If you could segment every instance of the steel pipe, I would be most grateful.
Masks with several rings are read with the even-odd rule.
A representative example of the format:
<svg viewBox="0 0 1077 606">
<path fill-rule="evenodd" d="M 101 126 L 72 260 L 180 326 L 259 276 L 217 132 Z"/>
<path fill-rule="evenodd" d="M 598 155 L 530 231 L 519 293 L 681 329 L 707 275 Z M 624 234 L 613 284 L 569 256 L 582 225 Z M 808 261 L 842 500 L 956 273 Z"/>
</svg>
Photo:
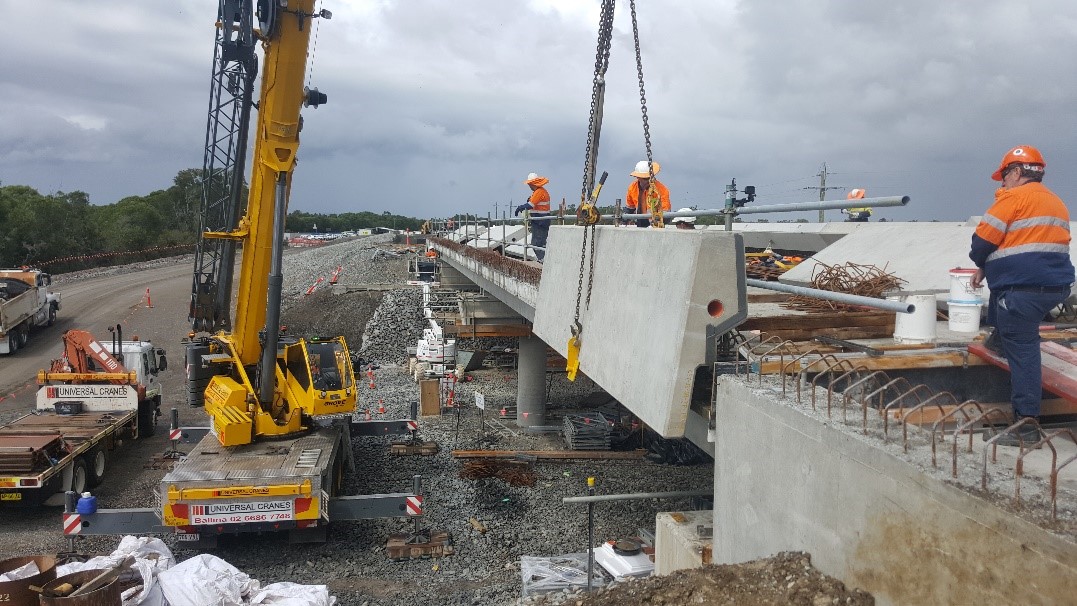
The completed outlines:
<svg viewBox="0 0 1077 606">
<path fill-rule="evenodd" d="M 771 290 L 855 305 L 870 307 L 887 311 L 912 314 L 915 310 L 915 305 L 911 304 L 826 290 L 803 287 L 749 278 L 745 280 L 746 285 Z"/>
<path fill-rule="evenodd" d="M 802 203 L 752 206 L 739 207 L 734 210 L 733 215 L 785 212 L 800 212 L 804 211 L 870 207 L 875 208 L 884 207 L 905 206 L 911 201 L 909 196 L 891 196 L 887 197 L 818 201 Z M 663 212 L 663 218 L 690 217 L 728 215 L 727 209 L 704 209 L 700 210 L 679 212 Z M 650 217 L 649 213 L 622 214 L 622 219 L 641 219 Z M 604 214 L 603 218 L 612 217 Z"/>
</svg>

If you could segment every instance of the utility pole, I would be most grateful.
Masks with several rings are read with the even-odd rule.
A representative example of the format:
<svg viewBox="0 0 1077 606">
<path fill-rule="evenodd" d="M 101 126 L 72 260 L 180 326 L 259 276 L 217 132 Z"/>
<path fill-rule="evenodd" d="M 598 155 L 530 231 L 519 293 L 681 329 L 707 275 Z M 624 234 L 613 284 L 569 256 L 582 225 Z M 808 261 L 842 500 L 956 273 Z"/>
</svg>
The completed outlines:
<svg viewBox="0 0 1077 606">
<path fill-rule="evenodd" d="M 835 186 L 829 187 L 826 186 L 826 178 L 828 174 L 828 168 L 826 162 L 824 162 L 820 172 L 816 176 L 820 177 L 820 185 L 816 187 L 805 187 L 802 189 L 818 189 L 819 193 L 819 201 L 825 200 L 825 194 L 826 190 L 844 189 L 844 187 L 839 187 Z M 818 218 L 820 223 L 825 223 L 825 210 L 819 210 Z"/>
</svg>

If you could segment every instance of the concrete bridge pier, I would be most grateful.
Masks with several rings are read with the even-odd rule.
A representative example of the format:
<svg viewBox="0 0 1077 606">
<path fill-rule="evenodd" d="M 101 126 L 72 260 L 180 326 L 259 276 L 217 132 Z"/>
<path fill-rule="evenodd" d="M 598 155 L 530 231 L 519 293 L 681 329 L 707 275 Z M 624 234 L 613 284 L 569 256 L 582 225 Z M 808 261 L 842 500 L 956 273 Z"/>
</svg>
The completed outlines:
<svg viewBox="0 0 1077 606">
<path fill-rule="evenodd" d="M 546 357 L 547 345 L 536 336 L 519 338 L 518 365 L 517 426 L 528 427 L 545 425 L 546 401 Z"/>
</svg>

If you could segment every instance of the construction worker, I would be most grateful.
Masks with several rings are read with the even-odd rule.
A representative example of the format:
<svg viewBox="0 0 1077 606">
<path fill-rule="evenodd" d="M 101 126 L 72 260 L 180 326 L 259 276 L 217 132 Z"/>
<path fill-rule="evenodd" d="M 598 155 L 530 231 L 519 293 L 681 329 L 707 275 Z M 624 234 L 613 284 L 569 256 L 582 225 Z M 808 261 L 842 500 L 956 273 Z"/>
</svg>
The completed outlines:
<svg viewBox="0 0 1077 606">
<path fill-rule="evenodd" d="M 549 183 L 549 179 L 533 172 L 528 174 L 527 178 L 523 183 L 529 186 L 532 192 L 525 203 L 517 207 L 514 214 L 518 216 L 525 211 L 530 211 L 530 218 L 545 217 L 549 216 L 550 210 L 550 195 L 544 186 Z M 544 260 L 546 244 L 551 221 L 545 220 L 534 220 L 530 222 L 531 236 L 531 245 L 535 247 L 536 258 L 540 263 Z"/>
<path fill-rule="evenodd" d="M 869 207 L 855 207 L 841 210 L 848 215 L 846 222 L 868 222 L 873 210 Z M 853 188 L 847 196 L 847 199 L 864 199 L 866 191 L 861 188 Z"/>
<path fill-rule="evenodd" d="M 686 217 L 676 217 L 672 219 L 671 223 L 678 229 L 694 230 L 696 218 L 695 216 L 690 216 Z M 677 210 L 678 213 L 683 212 L 691 212 L 693 208 L 682 208 Z"/>
<path fill-rule="evenodd" d="M 1051 310 L 1067 299 L 1076 274 L 1070 258 L 1070 217 L 1065 203 L 1042 184 L 1046 164 L 1040 152 L 1030 145 L 1016 146 L 1007 152 L 991 178 L 1003 184 L 995 193 L 995 202 L 983 216 L 972 238 L 970 257 L 978 267 L 971 280 L 972 288 L 981 288 L 985 279 L 991 290 L 987 322 L 995 328 L 985 344 L 1006 357 L 1011 373 L 1011 401 L 1015 422 L 1025 418 L 1039 418 L 1042 393 L 1042 370 L 1039 324 Z M 1037 427 L 1022 426 L 1019 437 L 1025 445 L 1036 442 L 1041 438 Z M 1018 436 L 1004 433 L 997 444 L 1019 445 Z"/>
<path fill-rule="evenodd" d="M 637 179 L 629 185 L 625 199 L 626 213 L 631 214 L 639 213 L 646 214 L 651 212 L 647 202 L 647 195 L 650 185 L 651 174 L 649 170 L 647 160 L 642 160 L 635 165 L 635 170 L 629 174 Z M 660 165 L 656 160 L 650 163 L 653 167 L 654 183 L 661 201 L 661 211 L 668 212 L 671 208 L 669 189 L 656 178 L 660 171 Z M 636 226 L 645 228 L 652 224 L 648 218 L 636 220 Z"/>
</svg>

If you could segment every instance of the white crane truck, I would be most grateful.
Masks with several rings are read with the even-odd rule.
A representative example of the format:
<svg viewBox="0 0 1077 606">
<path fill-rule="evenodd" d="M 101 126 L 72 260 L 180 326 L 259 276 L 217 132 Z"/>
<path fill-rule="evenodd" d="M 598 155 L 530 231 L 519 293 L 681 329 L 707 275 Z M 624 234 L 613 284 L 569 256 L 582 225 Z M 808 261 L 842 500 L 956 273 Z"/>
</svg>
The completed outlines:
<svg viewBox="0 0 1077 606">
<path fill-rule="evenodd" d="M 105 346 L 85 331 L 71 330 L 63 334 L 64 350 L 62 357 L 54 361 L 49 370 L 39 371 L 35 411 L 0 425 L 0 504 L 30 506 L 41 504 L 62 505 L 65 491 L 81 492 L 98 485 L 104 480 L 113 452 L 129 440 L 153 435 L 161 399 L 161 384 L 157 375 L 167 367 L 164 350 L 138 339 L 125 342 L 116 330 L 111 347 Z"/>
</svg>

